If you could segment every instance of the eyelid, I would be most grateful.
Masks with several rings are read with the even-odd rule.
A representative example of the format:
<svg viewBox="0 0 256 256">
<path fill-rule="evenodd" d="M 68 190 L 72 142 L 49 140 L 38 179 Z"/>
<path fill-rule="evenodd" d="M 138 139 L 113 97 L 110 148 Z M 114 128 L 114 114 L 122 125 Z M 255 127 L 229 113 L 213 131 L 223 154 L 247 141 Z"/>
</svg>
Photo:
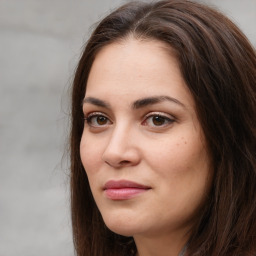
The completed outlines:
<svg viewBox="0 0 256 256">
<path fill-rule="evenodd" d="M 159 116 L 163 117 L 173 120 L 177 119 L 175 117 L 169 114 L 163 112 L 159 112 L 157 111 L 155 112 L 151 112 L 147 114 L 146 113 L 145 119 L 152 116 Z"/>
<path fill-rule="evenodd" d="M 87 119 L 93 116 L 98 116 L 96 115 L 103 116 L 109 119 L 109 117 L 105 114 L 102 112 L 94 111 L 96 112 L 89 112 L 89 113 L 84 115 L 84 119 Z"/>
<path fill-rule="evenodd" d="M 156 131 L 167 128 L 173 125 L 173 124 L 176 120 L 174 117 L 169 114 L 161 112 L 149 112 L 144 118 L 142 122 L 142 125 L 147 127 L 150 129 L 156 130 Z M 159 117 L 163 119 L 164 121 L 163 123 L 157 124 L 154 123 L 153 118 L 156 118 L 154 117 Z"/>
<path fill-rule="evenodd" d="M 101 112 L 97 111 L 93 112 L 89 112 L 88 114 L 84 114 L 84 120 L 89 127 L 93 131 L 101 131 L 101 130 L 106 128 L 113 123 L 109 117 L 105 114 Z M 97 123 L 97 117 L 98 118 L 101 117 L 106 118 L 107 122 L 106 124 L 98 124 L 94 122 L 96 121 Z M 96 120 L 93 119 L 95 119 L 96 117 Z"/>
</svg>

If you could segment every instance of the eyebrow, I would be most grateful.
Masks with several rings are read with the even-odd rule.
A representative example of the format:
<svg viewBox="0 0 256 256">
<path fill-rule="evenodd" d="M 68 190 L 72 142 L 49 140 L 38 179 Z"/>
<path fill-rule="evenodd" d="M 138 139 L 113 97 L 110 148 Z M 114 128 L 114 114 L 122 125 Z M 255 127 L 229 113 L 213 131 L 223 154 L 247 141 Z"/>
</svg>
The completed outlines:
<svg viewBox="0 0 256 256">
<path fill-rule="evenodd" d="M 82 104 L 87 103 L 101 107 L 106 108 L 110 108 L 110 104 L 109 104 L 106 102 L 102 100 L 92 97 L 85 97 L 82 102 Z"/>
<path fill-rule="evenodd" d="M 185 107 L 185 105 L 178 100 L 174 98 L 167 96 L 157 96 L 153 97 L 149 97 L 140 99 L 135 101 L 132 105 L 133 108 L 136 109 L 142 108 L 147 106 L 159 103 L 166 101 L 171 101 L 169 102 L 175 103 L 183 107 Z"/>
<path fill-rule="evenodd" d="M 166 101 L 168 101 L 179 105 L 183 107 L 185 107 L 185 105 L 178 100 L 174 98 L 167 96 L 155 96 L 153 97 L 148 97 L 136 100 L 132 105 L 132 106 L 133 109 L 137 109 L 142 108 L 147 106 L 152 105 Z M 85 97 L 82 102 L 82 104 L 87 103 L 101 107 L 110 109 L 110 104 L 105 101 L 101 100 L 97 98 L 91 97 Z"/>
</svg>

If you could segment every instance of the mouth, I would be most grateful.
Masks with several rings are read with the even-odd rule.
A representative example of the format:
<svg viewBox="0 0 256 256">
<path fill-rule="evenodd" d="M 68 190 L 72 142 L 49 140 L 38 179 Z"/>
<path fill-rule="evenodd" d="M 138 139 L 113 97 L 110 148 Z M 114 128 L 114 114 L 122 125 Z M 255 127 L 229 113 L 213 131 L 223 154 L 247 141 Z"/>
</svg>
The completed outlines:
<svg viewBox="0 0 256 256">
<path fill-rule="evenodd" d="M 131 181 L 125 180 L 120 180 L 116 181 L 114 180 L 110 180 L 104 185 L 103 190 L 106 197 L 112 200 L 127 200 L 135 197 L 142 193 L 147 192 L 151 187 L 136 183 Z"/>
</svg>

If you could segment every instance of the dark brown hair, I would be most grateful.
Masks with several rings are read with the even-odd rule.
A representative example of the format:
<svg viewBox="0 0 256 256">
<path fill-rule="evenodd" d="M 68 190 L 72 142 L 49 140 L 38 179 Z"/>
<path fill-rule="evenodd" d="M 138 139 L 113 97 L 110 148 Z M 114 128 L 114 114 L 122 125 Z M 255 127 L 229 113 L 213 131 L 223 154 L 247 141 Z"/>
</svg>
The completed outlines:
<svg viewBox="0 0 256 256">
<path fill-rule="evenodd" d="M 185 81 L 195 101 L 197 114 L 206 138 L 208 147 L 213 160 L 214 175 L 212 189 L 209 194 L 209 198 L 192 231 L 192 235 L 188 242 L 187 255 L 242 256 L 256 255 L 256 78 L 256 58 L 255 51 L 241 31 L 228 19 L 217 11 L 203 5 L 194 2 L 183 0 L 171 0 L 150 3 L 134 2 L 126 4 L 112 13 L 100 22 L 87 43 L 77 68 L 73 85 L 72 102 L 71 156 L 71 199 L 73 234 L 75 247 L 78 256 L 113 256 L 130 255 L 136 248 L 133 240 L 113 233 L 105 225 L 98 210 L 91 193 L 86 174 L 81 162 L 79 151 L 79 146 L 83 128 L 83 116 L 81 103 L 85 93 L 88 75 L 95 57 L 104 46 L 131 36 L 138 40 L 159 40 L 169 45 L 171 49 L 175 51 Z"/>
</svg>

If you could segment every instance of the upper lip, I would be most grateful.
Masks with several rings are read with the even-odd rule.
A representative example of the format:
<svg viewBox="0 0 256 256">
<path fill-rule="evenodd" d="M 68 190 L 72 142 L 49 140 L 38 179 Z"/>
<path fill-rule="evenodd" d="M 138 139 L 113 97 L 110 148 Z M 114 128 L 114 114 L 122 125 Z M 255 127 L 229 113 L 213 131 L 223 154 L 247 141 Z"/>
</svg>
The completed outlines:
<svg viewBox="0 0 256 256">
<path fill-rule="evenodd" d="M 109 189 L 113 189 L 130 188 L 135 188 L 144 189 L 148 189 L 151 187 L 144 185 L 131 181 L 127 180 L 109 180 L 104 186 L 103 188 L 104 190 Z"/>
</svg>

